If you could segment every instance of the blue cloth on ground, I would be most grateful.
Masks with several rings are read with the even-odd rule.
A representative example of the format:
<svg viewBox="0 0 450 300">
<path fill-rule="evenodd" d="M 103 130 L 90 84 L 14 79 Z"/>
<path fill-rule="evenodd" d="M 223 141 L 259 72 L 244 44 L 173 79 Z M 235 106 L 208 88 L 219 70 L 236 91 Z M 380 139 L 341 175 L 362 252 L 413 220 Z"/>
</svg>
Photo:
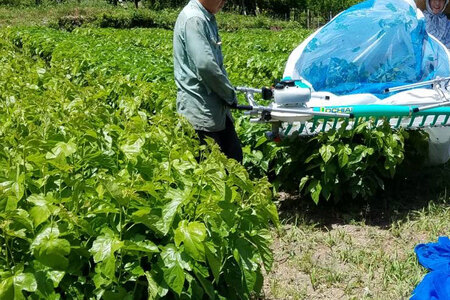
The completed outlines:
<svg viewBox="0 0 450 300">
<path fill-rule="evenodd" d="M 450 300 L 450 239 L 447 237 L 440 237 L 437 243 L 419 244 L 415 249 L 419 262 L 425 267 L 432 271 L 426 275 L 420 284 L 416 287 L 410 300 Z"/>
<path fill-rule="evenodd" d="M 425 276 L 421 283 L 416 287 L 410 300 L 450 300 L 450 273 L 442 271 L 433 271 Z"/>
<path fill-rule="evenodd" d="M 421 244 L 416 246 L 415 250 L 418 259 L 421 265 L 432 271 L 439 270 L 450 272 L 450 239 L 447 237 L 440 237 L 437 243 Z"/>
<path fill-rule="evenodd" d="M 429 37 L 425 29 L 425 18 L 418 13 L 415 3 L 409 0 L 367 0 L 344 11 L 322 28 L 318 30 L 300 53 L 295 51 L 291 55 L 284 75 L 296 78 L 302 77 L 311 83 L 315 91 L 326 91 L 339 95 L 363 93 L 371 93 L 380 98 L 384 98 L 390 95 L 382 93 L 386 88 L 430 80 L 437 77 L 450 77 L 450 71 L 449 58 L 445 47 Z"/>
</svg>

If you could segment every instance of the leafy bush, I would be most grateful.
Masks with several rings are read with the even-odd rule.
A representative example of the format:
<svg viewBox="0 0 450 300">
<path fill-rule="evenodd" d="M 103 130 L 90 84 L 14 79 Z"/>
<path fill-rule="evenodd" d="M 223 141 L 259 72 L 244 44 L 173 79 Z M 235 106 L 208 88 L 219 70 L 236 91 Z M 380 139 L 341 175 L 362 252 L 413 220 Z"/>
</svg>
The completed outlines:
<svg viewBox="0 0 450 300">
<path fill-rule="evenodd" d="M 130 77 L 130 65 L 117 64 L 127 53 L 133 62 L 143 52 L 133 52 L 143 43 L 153 43 L 168 55 L 163 41 L 169 37 L 156 34 L 153 41 L 140 41 L 125 31 L 122 35 L 110 30 L 76 30 L 72 33 L 43 29 L 0 31 L 0 96 L 0 245 L 0 299 L 42 298 L 49 299 L 101 298 L 108 299 L 209 298 L 248 299 L 262 290 L 262 268 L 270 270 L 272 264 L 270 224 L 279 224 L 276 209 L 271 200 L 270 185 L 266 179 L 252 180 L 241 165 L 224 157 L 215 145 L 201 150 L 190 126 L 175 114 L 173 84 L 169 84 L 158 75 L 158 68 L 165 70 L 165 61 L 156 56 L 147 57 L 149 78 L 141 71 Z M 111 51 L 112 44 L 131 51 Z"/>
<path fill-rule="evenodd" d="M 158 11 L 143 9 L 117 9 L 113 10 L 103 11 L 96 14 L 80 14 L 76 11 L 59 17 L 57 24 L 59 28 L 71 31 L 76 27 L 85 26 L 91 26 L 103 28 L 135 28 L 139 27 L 144 28 L 158 28 L 173 29 L 180 10 L 168 9 Z M 296 22 L 289 22 L 277 20 L 264 16 L 242 16 L 230 13 L 219 13 L 218 20 L 222 31 L 234 31 L 242 29 L 273 29 L 278 30 L 300 28 L 300 24 Z"/>
<path fill-rule="evenodd" d="M 132 11 L 132 13 L 125 11 L 121 11 L 113 13 L 105 13 L 97 17 L 95 22 L 99 27 L 104 28 L 108 27 L 115 28 L 125 28 L 142 27 L 146 28 L 157 27 L 153 15 L 149 13 L 144 13 L 140 11 Z"/>
<path fill-rule="evenodd" d="M 224 12 L 217 15 L 218 22 L 221 30 L 231 32 L 243 29 L 269 29 L 278 31 L 288 29 L 301 29 L 301 25 L 295 21 L 284 21 L 277 19 L 272 18 L 268 16 L 263 15 L 253 16 L 245 16 L 228 12 Z"/>
<path fill-rule="evenodd" d="M 328 201 L 332 195 L 335 202 L 342 200 L 348 196 L 366 199 L 376 193 L 379 188 L 384 189 L 384 181 L 393 178 L 397 168 L 402 162 L 404 158 L 404 148 L 405 130 L 393 131 L 387 121 L 383 126 L 372 129 L 369 121 L 359 125 L 353 130 L 340 129 L 326 134 L 320 134 L 312 140 L 318 143 L 316 150 L 304 161 L 308 166 L 307 171 L 300 181 L 299 188 L 300 192 L 304 194 L 309 193 L 314 202 L 318 203 L 320 197 Z"/>
<path fill-rule="evenodd" d="M 327 140 L 328 133 L 322 137 L 287 140 L 281 144 L 275 144 L 264 137 L 269 126 L 249 123 L 247 117 L 241 117 L 237 114 L 236 128 L 244 145 L 244 156 L 246 169 L 256 178 L 267 176 L 277 189 L 297 190 L 301 182 L 305 183 L 301 195 L 309 195 L 314 185 L 321 190 L 321 197 L 337 201 L 346 197 L 367 198 L 382 188 L 386 181 L 392 178 L 391 171 L 397 170 L 404 154 L 403 145 L 406 132 L 394 133 L 388 129 L 349 131 L 336 133 L 332 141 Z M 46 53 L 51 53 L 51 65 L 67 70 L 71 80 L 79 84 L 91 78 L 106 78 L 114 73 L 122 74 L 133 80 L 142 80 L 153 84 L 138 87 L 143 93 L 164 101 L 147 101 L 149 111 L 160 112 L 167 104 L 166 98 L 172 99 L 171 107 L 174 108 L 175 90 L 173 82 L 171 55 L 172 49 L 171 35 L 167 31 L 159 29 L 152 29 L 152 39 L 144 38 L 149 33 L 142 29 L 133 29 L 133 34 L 127 31 L 88 29 L 76 29 L 72 34 L 42 29 L 22 30 L 15 35 L 16 44 L 23 44 L 24 50 L 33 53 L 42 53 L 42 57 L 50 57 Z M 241 30 L 236 33 L 223 33 L 225 61 L 231 80 L 235 85 L 260 86 L 266 85 L 281 77 L 284 64 L 292 50 L 303 39 L 310 33 L 306 30 L 279 31 L 257 30 Z M 396 134 L 402 137 L 395 148 L 397 157 L 389 167 L 389 172 L 385 171 L 381 159 L 392 156 L 383 146 L 370 146 L 371 149 L 360 162 L 339 166 L 339 158 L 324 162 L 318 151 L 323 147 L 332 152 L 334 159 L 339 155 L 330 149 L 339 150 L 347 144 L 352 153 L 356 153 L 374 141 L 375 137 L 370 135 L 381 133 L 388 139 Z M 340 190 L 338 185 L 333 183 L 329 175 L 323 175 L 319 165 L 323 168 L 337 168 L 337 180 L 347 185 L 358 177 L 362 178 L 360 187 L 356 186 L 352 194 L 346 189 Z M 315 158 L 305 162 L 312 153 L 316 154 Z M 317 192 L 313 193 L 315 202 L 319 200 Z M 90 51 L 91 45 L 98 45 Z"/>
<path fill-rule="evenodd" d="M 160 298 L 249 298 L 260 293 L 263 267 L 270 270 L 271 261 L 269 225 L 279 223 L 265 174 L 277 188 L 301 188 L 301 194 L 316 200 L 369 196 L 394 174 L 404 155 L 403 145 L 408 135 L 404 131 L 392 132 L 387 126 L 371 131 L 364 122 L 354 131 L 336 131 L 309 138 L 295 138 L 276 145 L 265 137 L 266 125 L 252 124 L 237 114 L 236 126 L 244 144 L 245 166 L 253 176 L 236 163 L 228 160 L 213 146 L 201 149 L 190 126 L 175 113 L 176 90 L 173 81 L 171 31 L 159 29 L 139 29 L 125 30 L 78 28 L 69 33 L 47 28 L 22 28 L 0 30 L 0 257 L 0 298 L 10 299 L 11 294 L 45 299 L 94 297 L 107 299 Z M 284 31 L 242 30 L 235 33 L 223 33 L 225 59 L 230 77 L 236 85 L 262 86 L 281 76 L 284 63 L 292 50 L 309 32 L 304 30 Z"/>
<path fill-rule="evenodd" d="M 365 200 L 374 195 L 380 190 L 384 189 L 385 183 L 393 179 L 396 171 L 403 162 L 405 155 L 405 140 L 408 141 L 409 133 L 403 130 L 393 131 L 387 123 L 377 128 L 372 128 L 370 121 L 359 124 L 354 130 L 340 129 L 318 134 L 314 137 L 298 137 L 294 136 L 284 139 L 277 145 L 261 134 L 269 128 L 259 128 L 260 138 L 255 142 L 250 135 L 242 137 L 246 142 L 250 143 L 247 149 L 246 166 L 253 175 L 267 174 L 277 189 L 293 191 L 298 191 L 302 197 L 309 196 L 316 204 L 321 200 L 338 202 L 349 198 Z M 416 153 L 423 156 L 423 152 L 417 148 Z M 413 140 L 411 144 L 418 144 Z"/>
<path fill-rule="evenodd" d="M 84 24 L 92 22 L 93 18 L 86 17 L 82 15 L 67 15 L 60 17 L 58 20 L 57 28 L 62 29 L 69 31 L 73 31 L 75 28 L 80 27 Z"/>
</svg>

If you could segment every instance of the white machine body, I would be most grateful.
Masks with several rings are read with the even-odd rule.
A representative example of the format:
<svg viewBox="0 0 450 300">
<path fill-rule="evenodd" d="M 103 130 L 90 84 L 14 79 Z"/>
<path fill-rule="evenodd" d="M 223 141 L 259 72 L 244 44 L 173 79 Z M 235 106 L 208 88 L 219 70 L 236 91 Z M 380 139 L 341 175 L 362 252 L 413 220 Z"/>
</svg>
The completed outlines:
<svg viewBox="0 0 450 300">
<path fill-rule="evenodd" d="M 288 83 L 283 83 L 278 84 L 273 91 L 274 100 L 278 107 L 294 108 L 299 107 L 306 107 L 306 103 L 311 99 L 311 87 L 301 81 L 292 81 Z"/>
</svg>

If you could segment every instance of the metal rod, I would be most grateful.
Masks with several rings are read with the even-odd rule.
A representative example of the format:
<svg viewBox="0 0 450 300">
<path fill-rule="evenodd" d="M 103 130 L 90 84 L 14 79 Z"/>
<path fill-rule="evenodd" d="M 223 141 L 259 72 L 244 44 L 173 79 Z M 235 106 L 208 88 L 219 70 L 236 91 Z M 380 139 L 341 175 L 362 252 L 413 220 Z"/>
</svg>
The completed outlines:
<svg viewBox="0 0 450 300">
<path fill-rule="evenodd" d="M 247 99 L 249 103 L 251 106 L 255 106 L 256 105 L 256 101 L 255 101 L 253 93 L 247 93 Z"/>
<path fill-rule="evenodd" d="M 305 123 L 301 123 L 301 125 L 298 131 L 300 133 L 301 133 L 305 130 L 306 126 Z"/>
<path fill-rule="evenodd" d="M 256 106 L 256 102 L 254 98 L 254 94 L 257 93 L 262 93 L 262 89 L 258 89 L 245 87 L 236 87 L 235 89 L 240 92 L 242 92 L 246 94 L 246 95 L 247 100 L 251 106 Z"/>
<path fill-rule="evenodd" d="M 311 133 L 315 132 L 316 128 L 318 124 L 318 120 L 316 117 L 313 122 L 311 129 L 310 127 L 310 131 Z"/>
<path fill-rule="evenodd" d="M 450 81 L 450 77 L 446 77 L 444 78 L 437 78 L 432 80 L 411 84 L 395 87 L 390 88 L 386 88 L 383 93 L 387 93 L 404 90 L 412 88 L 430 85 L 434 88 L 434 84 L 438 84 L 445 81 Z"/>
<path fill-rule="evenodd" d="M 407 128 L 413 127 L 411 126 L 413 125 L 416 118 L 416 116 L 414 115 L 412 115 L 410 121 L 410 122 L 407 126 Z"/>
<path fill-rule="evenodd" d="M 450 106 L 450 101 L 445 101 L 440 103 L 431 105 L 419 107 L 415 107 L 413 110 L 414 113 L 416 113 L 424 111 L 435 108 L 446 106 Z"/>
<path fill-rule="evenodd" d="M 402 116 L 399 116 L 398 119 L 397 123 L 395 127 L 395 128 L 399 128 L 401 124 L 402 118 Z"/>
<path fill-rule="evenodd" d="M 431 126 L 435 126 L 436 123 L 439 117 L 439 115 L 435 115 L 435 116 L 431 124 L 429 125 Z"/>
<path fill-rule="evenodd" d="M 422 119 L 422 121 L 419 125 L 419 127 L 423 127 L 428 117 L 429 116 L 423 116 Z"/>
<path fill-rule="evenodd" d="M 297 114 L 304 114 L 314 116 L 333 117 L 348 118 L 352 118 L 353 116 L 352 114 L 342 113 L 320 112 L 307 109 L 298 109 L 280 108 L 276 108 L 260 106 L 254 106 L 253 109 L 254 110 L 261 112 L 263 111 L 274 112 L 290 113 Z"/>
<path fill-rule="evenodd" d="M 235 87 L 236 90 L 240 92 L 247 93 L 262 93 L 262 89 L 251 88 L 247 87 Z"/>
<path fill-rule="evenodd" d="M 256 105 L 256 101 L 254 99 L 254 93 L 262 93 L 262 89 L 258 89 L 246 87 L 235 87 L 235 90 L 246 94 L 247 101 L 248 101 L 251 107 L 253 107 L 253 111 L 262 112 L 264 111 L 273 112 L 291 113 L 298 114 L 305 114 L 313 116 L 333 117 L 337 118 L 341 117 L 342 118 L 353 118 L 353 114 L 339 113 L 323 112 L 319 112 L 311 110 L 301 109 L 277 108 L 265 107 Z M 244 110 L 250 110 L 243 106 L 239 106 L 236 108 Z"/>
<path fill-rule="evenodd" d="M 336 129 L 338 121 L 337 117 L 336 119 L 335 117 L 332 129 Z"/>
<path fill-rule="evenodd" d="M 266 111 L 267 112 L 279 112 L 286 113 L 301 114 L 305 114 L 311 116 L 327 117 L 342 118 L 353 118 L 352 114 L 341 113 L 321 112 L 305 109 L 297 109 L 279 108 L 275 108 L 263 106 L 242 105 L 238 105 L 235 107 L 231 107 L 235 109 L 249 111 L 250 114 Z M 250 104 L 252 102 L 249 98 Z"/>
</svg>

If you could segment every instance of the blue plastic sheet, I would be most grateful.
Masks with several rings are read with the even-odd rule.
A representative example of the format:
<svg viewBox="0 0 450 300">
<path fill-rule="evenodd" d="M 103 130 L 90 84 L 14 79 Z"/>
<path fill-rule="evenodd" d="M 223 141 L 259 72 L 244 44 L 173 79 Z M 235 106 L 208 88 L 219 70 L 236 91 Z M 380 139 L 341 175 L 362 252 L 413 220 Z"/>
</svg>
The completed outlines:
<svg viewBox="0 0 450 300">
<path fill-rule="evenodd" d="M 417 287 L 414 291 L 412 296 L 409 300 L 450 300 L 450 273 L 442 271 L 433 271 L 425 276 L 423 280 Z"/>
<path fill-rule="evenodd" d="M 422 281 L 413 292 L 412 300 L 450 300 L 450 239 L 447 237 L 440 237 L 437 243 L 421 244 L 416 246 L 415 250 L 419 262 L 425 267 L 432 271 L 432 272 L 426 275 Z"/>
<path fill-rule="evenodd" d="M 338 95 L 361 93 L 371 93 L 381 98 L 387 97 L 381 93 L 385 88 L 418 82 L 432 79 L 436 77 L 450 77 L 450 69 L 446 48 L 429 37 L 425 29 L 425 21 L 422 15 L 418 16 L 414 2 L 406 0 L 368 0 L 350 8 L 337 16 L 315 34 L 295 60 L 294 74 L 286 74 L 292 77 L 301 76 L 311 83 L 316 91 L 328 91 Z"/>
<path fill-rule="evenodd" d="M 421 244 L 416 246 L 415 250 L 418 259 L 421 265 L 432 271 L 437 270 L 441 270 L 445 271 L 450 272 L 450 239 L 447 237 L 440 237 L 437 243 Z"/>
</svg>

